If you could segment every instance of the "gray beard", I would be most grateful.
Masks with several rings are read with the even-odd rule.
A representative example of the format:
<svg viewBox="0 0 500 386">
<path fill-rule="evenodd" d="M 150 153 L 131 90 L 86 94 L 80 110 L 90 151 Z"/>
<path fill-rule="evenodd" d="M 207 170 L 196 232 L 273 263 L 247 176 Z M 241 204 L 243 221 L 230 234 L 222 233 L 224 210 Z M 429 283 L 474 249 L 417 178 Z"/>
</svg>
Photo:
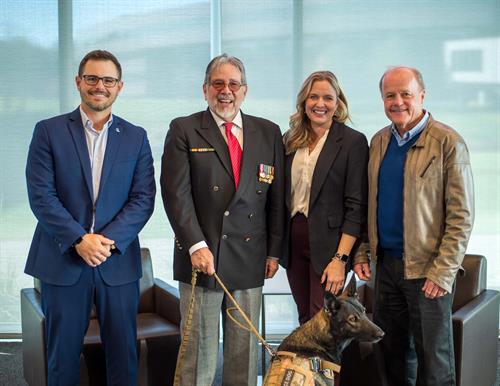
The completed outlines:
<svg viewBox="0 0 500 386">
<path fill-rule="evenodd" d="M 216 115 L 225 120 L 229 118 L 233 119 L 232 118 L 239 112 L 235 109 L 227 110 L 220 111 L 222 110 L 216 109 L 214 111 Z"/>
</svg>

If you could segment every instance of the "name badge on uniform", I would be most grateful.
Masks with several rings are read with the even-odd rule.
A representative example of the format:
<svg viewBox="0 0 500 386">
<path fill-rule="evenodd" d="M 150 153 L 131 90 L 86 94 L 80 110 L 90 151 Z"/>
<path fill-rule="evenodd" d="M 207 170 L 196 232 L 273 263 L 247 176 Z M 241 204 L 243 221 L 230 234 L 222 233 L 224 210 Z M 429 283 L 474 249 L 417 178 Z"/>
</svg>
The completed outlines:
<svg viewBox="0 0 500 386">
<path fill-rule="evenodd" d="M 274 178 L 274 166 L 262 164 L 260 164 L 258 170 L 258 178 L 259 182 L 264 182 L 270 184 L 271 184 Z"/>
<path fill-rule="evenodd" d="M 190 148 L 190 152 L 200 153 L 205 152 L 213 152 L 216 150 L 213 148 Z"/>
</svg>

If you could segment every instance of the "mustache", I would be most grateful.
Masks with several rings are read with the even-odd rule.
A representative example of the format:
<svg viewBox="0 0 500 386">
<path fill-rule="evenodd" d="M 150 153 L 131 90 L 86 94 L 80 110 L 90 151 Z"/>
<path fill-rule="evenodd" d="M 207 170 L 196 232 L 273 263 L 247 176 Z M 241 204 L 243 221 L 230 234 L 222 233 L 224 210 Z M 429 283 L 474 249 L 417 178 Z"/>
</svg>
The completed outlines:
<svg viewBox="0 0 500 386">
<path fill-rule="evenodd" d="M 110 96 L 110 93 L 104 90 L 90 90 L 88 93 L 91 95 L 100 95 L 108 97 Z"/>
<path fill-rule="evenodd" d="M 217 100 L 219 101 L 223 100 L 227 100 L 234 101 L 234 98 L 232 94 L 224 93 L 222 93 L 217 95 Z"/>
</svg>

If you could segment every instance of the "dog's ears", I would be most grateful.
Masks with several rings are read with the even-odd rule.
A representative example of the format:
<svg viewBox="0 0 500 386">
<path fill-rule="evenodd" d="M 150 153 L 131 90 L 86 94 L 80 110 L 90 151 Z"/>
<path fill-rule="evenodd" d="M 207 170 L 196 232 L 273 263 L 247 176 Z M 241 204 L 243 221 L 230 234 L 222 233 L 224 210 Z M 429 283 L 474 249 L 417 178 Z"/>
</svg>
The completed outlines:
<svg viewBox="0 0 500 386">
<path fill-rule="evenodd" d="M 353 274 L 348 284 L 344 289 L 341 295 L 341 297 L 357 297 L 357 292 L 356 279 L 354 274 Z"/>
<path fill-rule="evenodd" d="M 341 306 L 341 304 L 337 298 L 331 292 L 327 291 L 325 291 L 324 296 L 324 310 L 328 313 L 334 312 L 334 311 L 338 310 Z"/>
</svg>

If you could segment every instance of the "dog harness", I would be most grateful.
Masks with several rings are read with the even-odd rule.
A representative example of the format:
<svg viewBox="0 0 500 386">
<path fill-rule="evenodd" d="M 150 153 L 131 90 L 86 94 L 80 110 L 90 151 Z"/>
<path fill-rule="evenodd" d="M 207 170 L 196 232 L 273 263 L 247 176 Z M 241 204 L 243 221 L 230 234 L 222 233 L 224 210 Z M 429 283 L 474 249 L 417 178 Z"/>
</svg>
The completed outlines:
<svg viewBox="0 0 500 386">
<path fill-rule="evenodd" d="M 305 358 L 291 352 L 283 351 L 278 351 L 272 359 L 271 363 L 264 381 L 263 386 L 313 386 L 317 385 L 324 386 L 333 386 L 335 382 L 335 374 L 339 374 L 341 367 L 337 364 L 324 360 L 318 357 Z"/>
</svg>

